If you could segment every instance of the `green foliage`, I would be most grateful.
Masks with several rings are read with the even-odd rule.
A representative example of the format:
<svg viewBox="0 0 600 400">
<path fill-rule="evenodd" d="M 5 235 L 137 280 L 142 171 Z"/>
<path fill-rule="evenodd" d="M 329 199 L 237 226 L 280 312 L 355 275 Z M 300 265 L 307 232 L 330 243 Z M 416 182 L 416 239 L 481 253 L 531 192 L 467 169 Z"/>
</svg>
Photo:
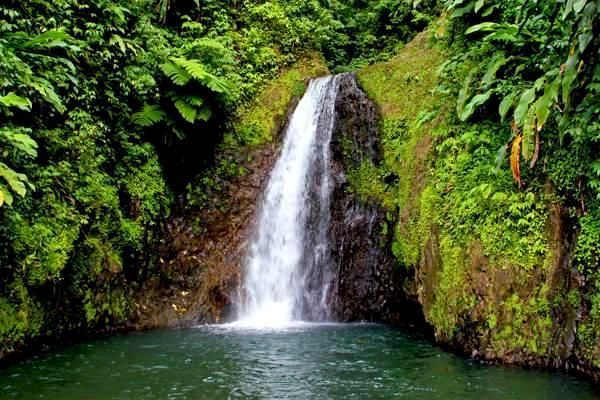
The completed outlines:
<svg viewBox="0 0 600 400">
<path fill-rule="evenodd" d="M 459 320 L 475 306 L 477 300 L 475 296 L 469 289 L 469 284 L 466 252 L 464 252 L 459 243 L 455 243 L 449 237 L 445 237 L 440 242 L 440 252 L 443 262 L 443 269 L 437 283 L 437 288 L 434 303 L 427 317 L 436 328 L 436 333 L 444 338 L 452 338 L 461 325 Z"/>
<path fill-rule="evenodd" d="M 311 54 L 301 59 L 266 85 L 253 101 L 238 108 L 231 124 L 220 145 L 219 158 L 215 166 L 205 174 L 199 177 L 187 187 L 187 207 L 201 208 L 210 205 L 219 207 L 213 202 L 223 191 L 226 182 L 245 173 L 244 161 L 249 161 L 250 156 L 245 156 L 244 152 L 240 152 L 240 148 L 250 151 L 260 145 L 272 142 L 287 114 L 293 99 L 301 97 L 305 90 L 305 82 L 307 78 L 327 74 L 328 70 L 322 57 L 317 54 Z"/>
<path fill-rule="evenodd" d="M 383 119 L 381 128 L 384 160 L 383 171 L 377 172 L 386 183 L 384 204 L 391 212 L 399 208 L 399 221 L 393 246 L 393 251 L 401 264 L 407 267 L 418 263 L 421 244 L 429 239 L 429 226 L 422 222 L 420 228 L 417 213 L 421 203 L 433 212 L 427 215 L 431 222 L 435 221 L 436 193 L 427 189 L 423 192 L 425 166 L 428 162 L 431 139 L 430 130 L 437 112 L 432 111 L 440 101 L 433 93 L 437 80 L 434 71 L 443 60 L 441 52 L 427 45 L 427 37 L 422 33 L 398 54 L 387 62 L 370 66 L 358 71 L 359 82 L 369 96 L 378 103 Z"/>
<path fill-rule="evenodd" d="M 493 345 L 498 352 L 527 352 L 540 355 L 544 355 L 549 349 L 551 334 L 552 323 L 550 306 L 547 297 L 548 286 L 543 285 L 531 292 L 528 298 L 521 298 L 518 294 L 514 293 L 506 298 L 501 305 L 501 312 L 503 316 L 497 329 L 492 331 Z"/>
<path fill-rule="evenodd" d="M 17 30 L 14 24 L 8 24 L 0 33 L 0 72 L 2 76 L 0 85 L 7 94 L 0 93 L 0 115 L 4 116 L 0 131 L 0 139 L 3 145 L 13 148 L 12 154 L 4 154 L 3 159 L 9 156 L 7 161 L 19 163 L 19 159 L 37 156 L 37 143 L 29 136 L 27 128 L 13 126 L 12 122 L 6 123 L 4 119 L 13 117 L 20 112 L 31 112 L 34 105 L 29 97 L 39 96 L 41 101 L 50 104 L 58 113 L 65 112 L 65 107 L 55 91 L 54 84 L 47 78 L 45 69 L 57 67 L 57 74 L 53 78 L 63 79 L 68 78 L 73 79 L 74 66 L 70 60 L 54 53 L 59 49 L 67 55 L 78 50 L 76 46 L 70 45 L 72 38 L 62 31 L 52 30 L 33 36 Z M 0 207 L 4 204 L 11 205 L 13 201 L 11 192 L 23 197 L 29 189 L 34 188 L 25 174 L 17 172 L 4 162 L 0 162 L 0 176 L 5 182 L 0 184 Z M 15 12 L 11 13 L 8 9 L 0 8 L 11 21 L 20 15 Z"/>
<path fill-rule="evenodd" d="M 597 1 L 533 2 L 515 0 L 504 3 L 481 1 L 459 0 L 446 2 L 449 20 L 446 29 L 451 57 L 440 69 L 442 82 L 437 91 L 456 97 L 459 126 L 456 133 L 443 135 L 443 142 L 436 152 L 437 160 L 434 176 L 442 179 L 439 183 L 449 219 L 442 230 L 468 244 L 472 240 L 479 241 L 489 262 L 518 276 L 515 267 L 527 271 L 525 276 L 532 283 L 540 273 L 549 274 L 557 266 L 550 250 L 558 244 L 550 242 L 553 228 L 549 221 L 550 207 L 560 207 L 577 235 L 573 264 L 582 274 L 586 285 L 569 291 L 560 307 L 570 307 L 581 315 L 577 333 L 581 360 L 598 365 L 598 338 L 593 327 L 599 325 L 596 317 L 600 237 L 598 227 L 598 141 L 598 87 L 597 32 L 600 5 Z M 495 350 L 499 352 L 509 350 L 544 354 L 556 350 L 549 347 L 552 324 L 549 308 L 549 287 L 539 286 L 533 293 L 526 295 L 522 292 L 504 300 L 501 307 L 488 310 L 488 325 Z M 513 178 L 519 183 L 520 192 L 510 188 L 507 174 L 491 166 L 495 148 L 500 148 L 496 156 L 498 168 L 504 161 L 508 149 Z M 521 168 L 522 159 L 529 161 L 529 169 Z M 447 154 L 448 146 L 456 146 L 457 152 Z M 486 129 L 467 130 L 484 124 Z M 535 164 L 542 164 L 541 168 L 534 170 Z M 486 168 L 473 168 L 477 163 Z M 449 165 L 453 170 L 444 172 Z"/>
<path fill-rule="evenodd" d="M 432 0 L 396 0 L 354 1 L 338 1 L 335 7 L 348 38 L 347 44 L 344 48 L 345 57 L 336 56 L 336 64 L 347 67 L 338 67 L 334 72 L 342 72 L 346 69 L 352 70 L 374 62 L 381 62 L 398 53 L 399 49 L 419 32 L 426 28 L 438 11 L 438 1 Z"/>
<path fill-rule="evenodd" d="M 41 335 L 58 335 L 61 331 L 95 329 L 125 318 L 128 311 L 123 275 L 131 266 L 123 261 L 125 256 L 141 250 L 157 224 L 168 212 L 170 198 L 155 149 L 143 141 L 139 132 L 131 132 L 129 124 L 129 102 L 139 102 L 125 86 L 124 75 L 135 73 L 137 87 L 142 97 L 144 84 L 150 83 L 147 60 L 138 61 L 136 57 L 141 48 L 133 39 L 125 37 L 132 21 L 132 12 L 119 4 L 100 1 L 83 4 L 71 1 L 53 3 L 39 2 L 24 5 L 11 2 L 0 9 L 0 83 L 5 93 L 0 93 L 0 143 L 2 147 L 0 201 L 12 206 L 2 209 L 0 287 L 0 306 L 11 311 L 3 314 L 0 331 L 0 353 L 8 351 L 26 339 Z M 102 317 L 86 320 L 80 317 L 90 310 L 92 304 Z M 74 13 L 78 10 L 93 10 L 94 19 L 86 20 L 88 12 Z M 12 201 L 11 192 L 21 196 L 20 201 Z M 89 251 L 94 240 L 99 251 Z M 107 270 L 112 278 L 104 279 Z"/>
<path fill-rule="evenodd" d="M 145 104 L 143 108 L 138 112 L 132 115 L 132 121 L 136 124 L 144 128 L 149 127 L 155 124 L 164 120 L 167 116 L 166 112 L 163 111 L 159 106 L 155 105 L 151 105 Z"/>
<path fill-rule="evenodd" d="M 577 241 L 576 253 L 574 257 L 575 263 L 579 270 L 589 275 L 593 275 L 597 272 L 600 265 L 600 211 L 594 202 L 592 212 L 579 220 L 581 229 Z"/>
<path fill-rule="evenodd" d="M 236 112 L 230 132 L 225 134 L 222 147 L 229 148 L 240 146 L 253 146 L 273 140 L 277 129 L 284 120 L 288 111 L 292 99 L 301 97 L 305 89 L 305 81 L 308 77 L 326 75 L 328 71 L 325 61 L 320 55 L 313 53 L 303 57 L 293 65 L 289 67 L 276 78 L 269 82 L 251 102 L 241 105 Z"/>
<path fill-rule="evenodd" d="M 596 35 L 600 12 L 600 5 L 597 1 L 535 2 L 514 0 L 500 6 L 496 3 L 473 0 L 446 1 L 452 25 L 461 31 L 454 40 L 457 55 L 446 64 L 446 76 L 454 75 L 456 66 L 470 61 L 474 66 L 466 77 L 458 94 L 457 110 L 462 122 L 472 117 L 473 113 L 484 105 L 483 115 L 490 115 L 491 99 L 500 101 L 499 112 L 503 121 L 514 108 L 511 119 L 512 133 L 510 140 L 518 137 L 519 147 L 513 146 L 514 160 L 512 166 L 514 178 L 521 184 L 520 157 L 530 162 L 532 169 L 541 157 L 541 134 L 555 136 L 545 142 L 560 142 L 575 152 L 582 148 L 598 145 L 599 115 L 597 57 L 599 39 Z M 581 171 L 593 196 L 598 197 L 596 170 Z M 590 164 L 597 162 L 597 156 L 591 156 Z"/>
<path fill-rule="evenodd" d="M 145 104 L 141 110 L 132 115 L 132 121 L 142 127 L 147 128 L 161 122 L 165 123 L 179 139 L 183 139 L 185 128 L 178 123 L 177 118 L 181 118 L 185 123 L 192 124 L 199 122 L 208 122 L 214 114 L 209 103 L 210 99 L 219 95 L 227 97 L 232 94 L 227 81 L 209 73 L 199 60 L 189 60 L 178 57 L 171 57 L 169 61 L 159 66 L 162 71 L 170 80 L 174 87 L 163 89 L 168 99 L 168 107 L 174 110 L 170 112 L 158 105 L 151 105 Z M 191 93 L 205 93 L 203 96 Z"/>
</svg>

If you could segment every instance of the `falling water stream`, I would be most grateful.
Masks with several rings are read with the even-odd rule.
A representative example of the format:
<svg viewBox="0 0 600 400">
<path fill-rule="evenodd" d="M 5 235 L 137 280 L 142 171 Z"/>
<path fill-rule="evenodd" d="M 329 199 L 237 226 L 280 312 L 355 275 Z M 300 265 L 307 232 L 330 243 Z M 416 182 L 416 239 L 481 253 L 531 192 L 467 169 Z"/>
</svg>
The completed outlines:
<svg viewBox="0 0 600 400">
<path fill-rule="evenodd" d="M 281 155 L 272 172 L 261 207 L 257 226 L 247 263 L 244 283 L 242 288 L 239 325 L 261 327 L 283 326 L 299 320 L 323 321 L 329 317 L 326 301 L 329 287 L 327 278 L 322 276 L 328 259 L 328 243 L 327 232 L 329 220 L 330 186 L 329 155 L 335 100 L 338 89 L 338 77 L 324 77 L 312 81 L 292 116 L 286 131 Z"/>
</svg>

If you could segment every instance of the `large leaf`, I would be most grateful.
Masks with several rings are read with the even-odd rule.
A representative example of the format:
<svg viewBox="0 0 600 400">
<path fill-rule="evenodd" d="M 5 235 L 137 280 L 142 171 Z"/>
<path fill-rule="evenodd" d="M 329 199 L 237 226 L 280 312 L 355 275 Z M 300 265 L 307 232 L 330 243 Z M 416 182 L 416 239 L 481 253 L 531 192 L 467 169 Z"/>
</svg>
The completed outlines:
<svg viewBox="0 0 600 400">
<path fill-rule="evenodd" d="M 7 107 L 15 107 L 25 111 L 29 111 L 33 105 L 29 99 L 16 95 L 13 91 L 4 96 L 0 96 L 0 104 L 1 104 Z"/>
<path fill-rule="evenodd" d="M 501 26 L 501 25 L 495 22 L 484 22 L 479 24 L 471 26 L 470 28 L 466 30 L 466 34 L 470 34 L 478 32 L 488 32 L 497 30 L 497 28 Z"/>
<path fill-rule="evenodd" d="M 516 95 L 517 94 L 513 92 L 506 96 L 504 98 L 500 104 L 499 109 L 499 113 L 503 121 L 510 110 L 513 106 Z"/>
<path fill-rule="evenodd" d="M 535 104 L 535 110 L 537 122 L 537 128 L 539 132 L 545 125 L 552 108 L 555 103 L 558 93 L 560 82 L 560 77 L 556 77 L 551 84 L 546 86 L 544 91 L 544 95 L 537 100 Z"/>
<path fill-rule="evenodd" d="M 42 47 L 46 48 L 59 47 L 67 47 L 67 41 L 73 39 L 68 34 L 62 31 L 56 30 L 49 30 L 23 43 L 22 48 L 29 48 Z"/>
<path fill-rule="evenodd" d="M 562 18 L 565 19 L 567 18 L 570 13 L 573 9 L 573 5 L 575 1 L 576 0 L 567 0 L 567 4 L 566 4 L 564 12 Z"/>
<path fill-rule="evenodd" d="M 62 114 L 66 111 L 66 108 L 59 97 L 56 93 L 51 83 L 45 79 L 41 78 L 34 78 L 31 85 L 42 97 L 45 101 L 51 104 L 55 110 Z"/>
<path fill-rule="evenodd" d="M 487 92 L 474 96 L 468 104 L 464 108 L 462 112 L 459 116 L 460 120 L 464 121 L 468 119 L 480 105 L 484 104 L 490 97 L 493 92 L 492 90 L 488 90 Z"/>
<path fill-rule="evenodd" d="M 138 112 L 133 114 L 131 118 L 132 122 L 142 127 L 148 127 L 153 125 L 165 119 L 166 113 L 157 105 L 151 105 L 145 104 L 142 109 Z"/>
<path fill-rule="evenodd" d="M 520 40 L 519 33 L 520 33 L 519 26 L 514 24 L 502 24 L 493 29 L 485 29 L 492 32 L 483 39 L 486 41 L 516 42 Z"/>
<path fill-rule="evenodd" d="M 24 153 L 30 157 L 36 157 L 38 145 L 30 136 L 24 133 L 14 132 L 7 128 L 8 129 L 0 129 L 0 135 L 4 137 L 7 142 L 16 149 Z"/>
<path fill-rule="evenodd" d="M 457 100 L 457 114 L 459 117 L 463 114 L 465 106 L 468 96 L 469 92 L 469 88 L 475 71 L 471 71 L 466 78 L 460 91 L 459 92 Z"/>
<path fill-rule="evenodd" d="M 188 103 L 182 99 L 174 101 L 174 105 L 181 115 L 186 121 L 190 123 L 194 123 L 196 119 L 197 113 L 196 108 Z"/>
<path fill-rule="evenodd" d="M 501 146 L 497 153 L 495 165 L 497 170 L 500 169 L 501 165 L 505 160 L 506 156 L 509 147 L 508 145 L 504 145 L 502 146 Z"/>
<path fill-rule="evenodd" d="M 499 69 L 511 59 L 505 57 L 504 53 L 497 53 L 488 64 L 488 68 L 485 75 L 482 79 L 482 86 L 486 87 L 490 85 L 494 80 Z"/>
<path fill-rule="evenodd" d="M 594 36 L 592 32 L 591 31 L 587 31 L 582 33 L 578 36 L 579 44 L 579 49 L 580 53 L 584 53 L 587 47 L 592 40 Z"/>
<path fill-rule="evenodd" d="M 179 86 L 183 86 L 190 82 L 192 78 L 190 74 L 182 67 L 171 62 L 167 62 L 160 65 L 160 67 L 164 74 L 168 76 L 172 82 Z"/>
<path fill-rule="evenodd" d="M 5 182 L 7 183 L 11 190 L 21 196 L 25 196 L 26 192 L 25 182 L 27 182 L 27 178 L 24 174 L 18 173 L 13 170 L 4 163 L 0 162 L 0 177 L 4 178 Z"/>
<path fill-rule="evenodd" d="M 576 79 L 577 75 L 577 57 L 575 53 L 574 49 L 571 49 L 571 54 L 567 61 L 565 66 L 565 70 L 562 82 L 562 99 L 564 104 L 568 107 L 570 103 L 570 96 L 571 90 L 573 83 Z"/>
<path fill-rule="evenodd" d="M 492 33 L 485 37 L 486 42 L 487 41 L 491 41 L 510 42 L 516 42 L 519 40 L 515 33 L 508 32 L 504 30 L 500 30 L 502 31 L 497 31 Z"/>
<path fill-rule="evenodd" d="M 465 2 L 469 3 L 467 4 L 472 4 L 472 2 L 468 0 L 449 0 L 447 6 L 448 9 L 453 9 L 459 6 L 464 5 Z"/>
<path fill-rule="evenodd" d="M 475 3 L 473 2 L 469 2 L 468 4 L 463 7 L 457 8 L 454 10 L 450 17 L 451 19 L 458 18 L 459 18 L 469 13 L 474 10 Z"/>
<path fill-rule="evenodd" d="M 526 160 L 532 160 L 534 153 L 534 149 L 535 139 L 537 132 L 536 124 L 535 107 L 529 108 L 523 124 L 522 131 L 522 141 L 521 145 L 522 149 L 522 154 Z"/>
<path fill-rule="evenodd" d="M 529 109 L 529 105 L 532 103 L 535 98 L 535 91 L 537 90 L 533 87 L 525 91 L 524 91 L 520 98 L 519 102 L 514 114 L 514 120 L 518 126 L 523 126 L 524 121 L 526 116 Z"/>
<path fill-rule="evenodd" d="M 573 9 L 575 13 L 575 14 L 579 14 L 584 8 L 587 2 L 587 0 L 575 0 L 573 4 Z"/>
<path fill-rule="evenodd" d="M 474 10 L 477 14 L 485 4 L 485 0 L 477 0 L 475 4 Z"/>
<path fill-rule="evenodd" d="M 13 202 L 13 198 L 11 193 L 10 192 L 4 185 L 0 184 L 0 207 L 4 204 L 11 205 Z"/>
</svg>

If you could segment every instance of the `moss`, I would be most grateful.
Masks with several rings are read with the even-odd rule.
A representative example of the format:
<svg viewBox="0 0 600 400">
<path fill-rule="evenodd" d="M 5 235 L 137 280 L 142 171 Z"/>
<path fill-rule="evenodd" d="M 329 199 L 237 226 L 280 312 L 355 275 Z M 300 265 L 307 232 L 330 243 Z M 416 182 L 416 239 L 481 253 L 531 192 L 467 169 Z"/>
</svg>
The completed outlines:
<svg viewBox="0 0 600 400">
<path fill-rule="evenodd" d="M 324 59 L 319 55 L 315 53 L 307 55 L 283 72 L 266 86 L 252 102 L 238 111 L 238 116 L 235 120 L 231 133 L 224 135 L 224 147 L 233 147 L 243 145 L 255 146 L 263 143 L 272 141 L 288 111 L 289 106 L 293 98 L 302 96 L 308 79 L 328 74 L 328 70 Z"/>
<path fill-rule="evenodd" d="M 361 86 L 369 96 L 379 105 L 382 116 L 386 120 L 406 118 L 412 120 L 425 108 L 436 100 L 432 91 L 437 83 L 437 78 L 434 72 L 443 60 L 443 53 L 427 44 L 427 33 L 422 33 L 402 49 L 399 55 L 395 56 L 387 62 L 369 66 L 358 71 L 357 76 Z"/>
<path fill-rule="evenodd" d="M 380 108 L 384 164 L 380 170 L 365 166 L 357 174 L 358 186 L 377 195 L 381 202 L 399 211 L 393 251 L 401 265 L 416 268 L 421 291 L 432 291 L 426 296 L 421 296 L 427 319 L 434 327 L 439 341 L 452 341 L 467 330 L 494 354 L 533 354 L 544 356 L 553 351 L 551 344 L 553 325 L 550 313 L 550 279 L 556 266 L 551 235 L 547 227 L 554 195 L 542 185 L 531 184 L 527 190 L 519 190 L 507 168 L 496 168 L 495 161 L 497 152 L 509 139 L 510 133 L 496 123 L 465 123 L 458 121 L 454 113 L 455 100 L 436 91 L 438 66 L 444 61 L 444 54 L 429 43 L 425 34 L 421 34 L 389 62 L 367 67 L 358 72 L 360 84 Z M 590 224 L 584 232 L 579 251 L 581 264 L 590 265 L 597 260 L 592 237 L 596 229 Z M 384 177 L 396 177 L 396 182 L 381 189 L 378 182 Z M 589 329 L 581 340 L 594 341 Z M 573 293 L 568 299 L 574 303 L 578 301 Z M 439 261 L 428 259 L 439 253 Z M 375 183 L 364 183 L 372 178 Z"/>
<path fill-rule="evenodd" d="M 429 44 L 426 33 L 422 33 L 402 49 L 399 54 L 387 62 L 369 66 L 358 71 L 357 75 L 360 85 L 370 98 L 377 104 L 382 117 L 381 128 L 384 157 L 383 170 L 378 174 L 396 182 L 386 189 L 385 203 L 389 209 L 399 208 L 400 214 L 393 250 L 403 265 L 415 265 L 418 259 L 420 239 L 416 233 L 417 217 L 421 192 L 424 187 L 426 166 L 431 145 L 431 132 L 440 122 L 431 120 L 436 115 L 431 111 L 440 105 L 439 98 L 433 95 L 438 81 L 434 72 L 445 57 L 442 52 Z"/>
<path fill-rule="evenodd" d="M 355 194 L 364 201 L 375 201 L 383 205 L 389 209 L 393 207 L 388 202 L 390 196 L 387 190 L 386 186 L 383 182 L 383 177 L 384 171 L 381 167 L 377 166 L 371 161 L 367 160 L 362 162 L 357 168 L 352 169 L 347 172 L 347 176 L 349 183 L 350 191 Z"/>
<path fill-rule="evenodd" d="M 499 319 L 499 330 L 492 330 L 492 345 L 497 352 L 527 352 L 542 355 L 549 350 L 552 322 L 550 315 L 550 306 L 547 300 L 548 286 L 543 284 L 525 297 L 520 296 L 516 293 L 511 294 L 501 304 L 500 311 L 502 315 Z"/>
<path fill-rule="evenodd" d="M 596 368 L 600 368 L 600 331 L 598 328 L 600 325 L 600 270 L 595 270 L 588 278 L 590 286 L 584 295 L 580 299 L 582 302 L 584 313 L 581 320 L 578 325 L 577 334 L 578 347 L 581 358 L 591 363 Z"/>
<path fill-rule="evenodd" d="M 443 262 L 443 268 L 438 275 L 437 289 L 433 305 L 427 317 L 430 322 L 434 325 L 437 336 L 447 340 L 452 338 L 459 327 L 463 325 L 460 321 L 463 315 L 468 313 L 475 305 L 476 299 L 473 293 L 469 289 L 469 284 L 466 252 L 448 237 L 444 237 L 440 242 L 440 252 Z"/>
<path fill-rule="evenodd" d="M 15 346 L 21 343 L 28 338 L 34 337 L 38 335 L 44 323 L 44 315 L 42 306 L 29 295 L 25 286 L 21 280 L 17 280 L 10 285 L 11 297 L 7 298 L 0 296 L 0 357 L 14 350 Z"/>
</svg>

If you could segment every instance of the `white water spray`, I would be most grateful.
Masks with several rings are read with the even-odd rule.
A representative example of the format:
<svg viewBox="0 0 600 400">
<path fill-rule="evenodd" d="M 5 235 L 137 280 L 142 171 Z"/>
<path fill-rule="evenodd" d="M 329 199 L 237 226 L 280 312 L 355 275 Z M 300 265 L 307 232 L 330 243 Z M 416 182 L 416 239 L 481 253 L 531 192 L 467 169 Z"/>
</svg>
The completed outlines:
<svg viewBox="0 0 600 400">
<path fill-rule="evenodd" d="M 329 169 L 329 151 L 338 81 L 337 77 L 326 77 L 311 81 L 306 93 L 293 114 L 286 132 L 281 155 L 272 172 L 260 209 L 259 218 L 246 265 L 238 325 L 253 327 L 274 327 L 287 325 L 303 319 L 324 320 L 328 317 L 326 301 L 329 286 L 324 282 L 312 282 L 316 280 L 324 281 L 324 267 L 328 260 L 327 230 L 329 219 L 330 174 Z"/>
</svg>

